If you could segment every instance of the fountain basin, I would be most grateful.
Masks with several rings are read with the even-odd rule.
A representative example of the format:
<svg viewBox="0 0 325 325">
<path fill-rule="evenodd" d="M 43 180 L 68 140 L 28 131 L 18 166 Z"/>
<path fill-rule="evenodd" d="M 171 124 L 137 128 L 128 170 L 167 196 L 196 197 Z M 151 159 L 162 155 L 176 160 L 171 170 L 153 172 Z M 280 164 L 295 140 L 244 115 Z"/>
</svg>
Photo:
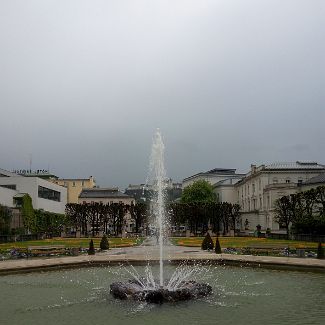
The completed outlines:
<svg viewBox="0 0 325 325">
<path fill-rule="evenodd" d="M 181 282 L 178 288 L 174 290 L 170 290 L 166 288 L 161 288 L 145 289 L 135 280 L 129 280 L 125 282 L 115 282 L 110 285 L 110 292 L 114 298 L 125 300 L 145 301 L 149 303 L 161 304 L 167 302 L 175 302 L 182 301 L 191 300 L 207 296 L 212 294 L 212 287 L 205 283 L 199 283 L 195 281 L 185 281 Z"/>
</svg>

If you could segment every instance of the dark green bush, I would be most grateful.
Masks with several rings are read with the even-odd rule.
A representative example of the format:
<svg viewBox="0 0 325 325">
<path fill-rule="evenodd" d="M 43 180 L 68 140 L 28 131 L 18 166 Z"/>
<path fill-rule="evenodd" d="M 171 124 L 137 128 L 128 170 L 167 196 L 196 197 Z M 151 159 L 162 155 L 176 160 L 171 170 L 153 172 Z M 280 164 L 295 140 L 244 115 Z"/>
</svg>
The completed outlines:
<svg viewBox="0 0 325 325">
<path fill-rule="evenodd" d="M 213 240 L 212 239 L 209 233 L 207 233 L 207 234 L 202 242 L 201 248 L 203 249 L 201 250 L 213 250 L 214 246 Z"/>
<path fill-rule="evenodd" d="M 222 253 L 220 243 L 218 237 L 216 239 L 215 249 L 215 253 L 217 254 L 221 254 Z"/>
<path fill-rule="evenodd" d="M 89 244 L 88 256 L 89 255 L 95 255 L 95 250 L 93 241 L 92 238 Z"/>
<path fill-rule="evenodd" d="M 108 250 L 109 248 L 109 243 L 106 235 L 104 234 L 101 240 L 100 245 L 100 249 L 103 250 Z"/>
</svg>

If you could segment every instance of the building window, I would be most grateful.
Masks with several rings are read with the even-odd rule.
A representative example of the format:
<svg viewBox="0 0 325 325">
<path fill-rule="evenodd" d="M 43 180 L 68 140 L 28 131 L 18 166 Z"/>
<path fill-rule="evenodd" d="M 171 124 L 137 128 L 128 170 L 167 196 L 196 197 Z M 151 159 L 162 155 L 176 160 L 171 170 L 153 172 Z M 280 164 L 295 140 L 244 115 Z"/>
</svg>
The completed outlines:
<svg viewBox="0 0 325 325">
<path fill-rule="evenodd" d="M 260 202 L 260 209 L 262 209 L 262 197 L 259 198 Z"/>
<path fill-rule="evenodd" d="M 278 183 L 278 179 L 277 178 L 273 178 L 273 184 L 277 184 Z"/>
<path fill-rule="evenodd" d="M 259 179 L 259 190 L 261 190 L 261 179 Z"/>
<path fill-rule="evenodd" d="M 298 179 L 298 185 L 300 185 L 304 182 L 303 181 L 302 179 Z"/>
<path fill-rule="evenodd" d="M 61 193 L 57 191 L 51 189 L 45 188 L 47 187 L 38 186 L 38 197 L 45 199 L 56 201 L 60 202 L 60 197 Z"/>
<path fill-rule="evenodd" d="M 16 185 L 15 184 L 11 184 L 5 185 L 7 184 L 3 185 L 0 185 L 2 187 L 14 190 L 16 190 Z"/>
<path fill-rule="evenodd" d="M 290 183 L 290 179 L 288 177 L 285 181 L 286 183 Z"/>
<path fill-rule="evenodd" d="M 254 195 L 255 192 L 255 184 L 253 182 L 252 187 L 252 191 Z"/>
<path fill-rule="evenodd" d="M 84 186 L 84 181 L 82 181 L 82 186 Z"/>
<path fill-rule="evenodd" d="M 76 185 L 76 184 L 73 180 L 72 186 L 75 187 Z"/>
</svg>

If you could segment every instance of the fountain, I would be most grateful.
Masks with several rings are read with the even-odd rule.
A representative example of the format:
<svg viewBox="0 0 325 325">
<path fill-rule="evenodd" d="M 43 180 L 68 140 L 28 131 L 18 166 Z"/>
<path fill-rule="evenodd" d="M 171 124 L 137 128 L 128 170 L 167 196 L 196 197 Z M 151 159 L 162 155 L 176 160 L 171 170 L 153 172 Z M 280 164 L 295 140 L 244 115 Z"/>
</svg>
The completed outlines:
<svg viewBox="0 0 325 325">
<path fill-rule="evenodd" d="M 154 192 L 153 203 L 153 213 L 156 217 L 156 223 L 159 237 L 158 241 L 159 249 L 159 281 L 155 280 L 149 265 L 145 267 L 145 276 L 141 277 L 135 269 L 131 265 L 131 270 L 126 270 L 133 278 L 125 282 L 115 282 L 111 284 L 110 289 L 111 294 L 116 298 L 123 299 L 130 299 L 155 303 L 172 302 L 192 299 L 206 296 L 212 293 L 212 288 L 208 284 L 200 283 L 189 279 L 192 275 L 200 273 L 200 267 L 190 267 L 186 265 L 180 265 L 168 281 L 164 279 L 163 254 L 164 233 L 166 236 L 166 228 L 165 193 L 167 185 L 167 179 L 164 164 L 164 143 L 159 129 L 157 129 L 153 140 L 147 184 L 152 178 Z"/>
</svg>

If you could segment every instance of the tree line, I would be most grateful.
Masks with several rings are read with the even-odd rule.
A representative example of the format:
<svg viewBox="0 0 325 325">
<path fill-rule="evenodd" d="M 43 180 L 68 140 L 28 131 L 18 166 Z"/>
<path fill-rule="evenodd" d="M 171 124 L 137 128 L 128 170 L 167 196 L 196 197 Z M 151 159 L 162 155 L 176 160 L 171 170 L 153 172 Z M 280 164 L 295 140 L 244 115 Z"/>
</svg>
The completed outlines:
<svg viewBox="0 0 325 325">
<path fill-rule="evenodd" d="M 285 228 L 289 239 L 290 228 L 293 234 L 302 234 L 325 235 L 325 186 L 321 186 L 305 191 L 281 197 L 275 201 L 275 221 Z"/>
<path fill-rule="evenodd" d="M 186 203 L 180 202 L 182 203 L 173 203 L 169 205 L 170 223 L 177 226 L 183 225 L 187 226 L 191 233 L 204 235 L 209 228 L 215 233 L 221 233 L 225 236 L 231 229 L 235 232 L 241 220 L 240 211 L 240 206 L 237 204 L 233 204 L 226 202 L 194 202 Z"/>
<path fill-rule="evenodd" d="M 69 221 L 67 225 L 74 228 L 76 231 L 80 231 L 81 234 L 86 235 L 88 231 L 88 225 L 90 225 L 92 234 L 93 236 L 98 233 L 100 228 L 106 233 L 112 232 L 111 233 L 116 236 L 121 235 L 126 214 L 129 213 L 131 218 L 135 224 L 135 232 L 139 232 L 140 228 L 147 222 L 147 206 L 143 203 L 139 202 L 134 204 L 128 205 L 121 203 L 104 204 L 95 202 L 96 203 L 86 203 L 82 204 L 70 203 L 66 205 L 66 215 Z"/>
<path fill-rule="evenodd" d="M 131 218 L 135 225 L 135 232 L 139 232 L 140 228 L 147 222 L 147 206 L 143 203 L 137 203 L 129 205 L 121 203 L 104 204 L 100 203 L 82 204 L 70 203 L 66 205 L 65 214 L 52 213 L 41 209 L 33 209 L 32 200 L 30 196 L 26 194 L 22 199 L 20 212 L 23 224 L 23 228 L 19 229 L 10 229 L 11 220 L 13 216 L 12 209 L 0 205 L 0 235 L 10 235 L 30 233 L 35 234 L 42 234 L 48 237 L 55 236 L 60 236 L 62 231 L 68 228 L 74 228 L 75 232 L 79 231 L 83 235 L 88 235 L 89 225 L 93 236 L 101 230 L 108 234 L 111 229 L 111 233 L 116 236 L 121 235 L 125 219 L 126 214 L 129 213 Z"/>
</svg>

